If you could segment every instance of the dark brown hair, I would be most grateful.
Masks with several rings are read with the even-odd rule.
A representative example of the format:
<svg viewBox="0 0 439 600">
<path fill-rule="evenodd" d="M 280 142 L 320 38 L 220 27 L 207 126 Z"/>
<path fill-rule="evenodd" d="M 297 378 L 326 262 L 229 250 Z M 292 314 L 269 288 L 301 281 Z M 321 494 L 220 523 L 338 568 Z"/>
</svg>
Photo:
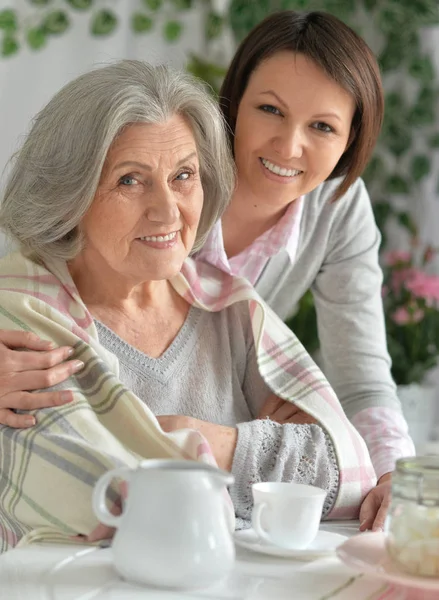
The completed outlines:
<svg viewBox="0 0 439 600">
<path fill-rule="evenodd" d="M 292 11 L 282 11 L 268 16 L 250 32 L 240 45 L 228 70 L 220 91 L 220 106 L 229 127 L 232 149 L 238 108 L 252 73 L 261 62 L 282 51 L 289 51 L 302 54 L 313 61 L 317 65 L 333 80 L 352 95 L 356 103 L 356 109 L 352 123 L 350 144 L 336 165 L 328 179 L 345 176 L 332 199 L 336 200 L 341 197 L 361 174 L 370 158 L 381 128 L 384 111 L 384 101 L 382 85 L 378 64 L 372 52 L 364 40 L 349 27 L 332 15 L 322 12 L 299 13 Z"/>
</svg>

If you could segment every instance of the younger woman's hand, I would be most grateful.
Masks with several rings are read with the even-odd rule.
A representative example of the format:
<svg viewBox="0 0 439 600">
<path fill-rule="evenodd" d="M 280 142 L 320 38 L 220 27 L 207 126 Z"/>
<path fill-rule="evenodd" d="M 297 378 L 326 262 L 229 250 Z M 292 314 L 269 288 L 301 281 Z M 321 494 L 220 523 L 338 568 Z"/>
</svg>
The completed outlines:
<svg viewBox="0 0 439 600">
<path fill-rule="evenodd" d="M 376 486 L 367 495 L 362 504 L 360 511 L 360 531 L 365 531 L 369 530 L 376 531 L 383 531 L 385 521 L 391 502 L 391 473 L 387 473 L 381 477 Z"/>
<path fill-rule="evenodd" d="M 294 423 L 295 424 L 318 424 L 318 421 L 295 405 L 294 403 L 281 399 L 273 393 L 266 400 L 258 416 L 258 419 L 262 419 L 267 418 L 280 424 Z"/>
<path fill-rule="evenodd" d="M 83 367 L 83 362 L 76 360 L 68 360 L 74 351 L 69 347 L 62 347 L 56 348 L 52 342 L 42 340 L 36 335 L 29 332 L 0 330 L 0 424 L 16 428 L 27 428 L 32 426 L 36 423 L 34 415 L 16 414 L 13 410 L 32 410 L 65 404 L 73 400 L 73 394 L 69 391 L 53 391 L 29 393 L 33 390 L 45 389 L 61 383 Z"/>
</svg>

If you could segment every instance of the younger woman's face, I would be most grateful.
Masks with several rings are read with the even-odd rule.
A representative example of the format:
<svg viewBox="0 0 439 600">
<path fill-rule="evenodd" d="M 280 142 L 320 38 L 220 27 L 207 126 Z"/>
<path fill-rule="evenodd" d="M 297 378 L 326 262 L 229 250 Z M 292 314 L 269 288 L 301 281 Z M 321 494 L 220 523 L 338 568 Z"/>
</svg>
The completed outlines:
<svg viewBox="0 0 439 600">
<path fill-rule="evenodd" d="M 238 176 L 239 198 L 244 198 L 257 205 L 268 204 L 281 208 L 300 196 L 311 191 L 328 178 L 348 145 L 355 108 L 355 102 L 352 96 L 324 73 L 318 66 L 304 55 L 283 50 L 262 62 L 253 72 L 238 108 L 234 147 Z"/>
</svg>

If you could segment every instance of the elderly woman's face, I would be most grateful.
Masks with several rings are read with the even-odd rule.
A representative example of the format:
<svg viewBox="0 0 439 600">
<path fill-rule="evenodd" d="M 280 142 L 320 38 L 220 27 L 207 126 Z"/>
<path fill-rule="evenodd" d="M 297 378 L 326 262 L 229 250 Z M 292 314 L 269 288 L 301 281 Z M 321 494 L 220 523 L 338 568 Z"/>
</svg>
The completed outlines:
<svg viewBox="0 0 439 600">
<path fill-rule="evenodd" d="M 86 242 L 82 255 L 87 265 L 93 260 L 93 267 L 102 266 L 102 270 L 131 281 L 135 284 L 143 281 L 168 279 L 179 272 L 194 243 L 203 203 L 203 191 L 200 178 L 197 148 L 191 129 L 182 116 L 175 116 L 163 124 L 133 124 L 126 128 L 109 150 L 95 198 L 81 225 Z"/>
</svg>

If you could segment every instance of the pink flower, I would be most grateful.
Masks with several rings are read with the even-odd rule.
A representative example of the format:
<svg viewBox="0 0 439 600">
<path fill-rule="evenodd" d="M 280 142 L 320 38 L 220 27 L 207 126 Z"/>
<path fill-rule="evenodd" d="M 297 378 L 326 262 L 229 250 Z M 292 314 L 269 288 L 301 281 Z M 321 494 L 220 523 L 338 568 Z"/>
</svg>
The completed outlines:
<svg viewBox="0 0 439 600">
<path fill-rule="evenodd" d="M 416 307 L 411 307 L 410 309 L 405 307 L 400 307 L 393 313 L 392 318 L 395 323 L 399 325 L 414 324 L 420 322 L 424 316 L 424 312 L 420 309 Z"/>
<path fill-rule="evenodd" d="M 404 269 L 399 269 L 392 271 L 391 280 L 391 287 L 394 292 L 398 293 L 403 285 L 408 281 L 413 278 L 416 272 L 413 268 L 402 268 Z"/>
<path fill-rule="evenodd" d="M 399 325 L 405 325 L 409 323 L 410 321 L 410 315 L 406 307 L 400 307 L 393 313 L 392 318 L 395 323 Z"/>
<path fill-rule="evenodd" d="M 385 264 L 388 266 L 394 266 L 399 264 L 402 265 L 411 265 L 411 254 L 409 251 L 395 250 L 393 251 L 389 251 L 384 257 Z"/>
<path fill-rule="evenodd" d="M 412 293 L 416 297 L 421 298 L 429 302 L 439 301 L 439 277 L 434 275 L 429 275 L 420 271 L 415 271 L 405 284 L 406 289 Z"/>
<path fill-rule="evenodd" d="M 411 322 L 413 323 L 417 323 L 421 321 L 424 317 L 425 315 L 424 311 L 418 308 L 411 313 Z"/>
</svg>

